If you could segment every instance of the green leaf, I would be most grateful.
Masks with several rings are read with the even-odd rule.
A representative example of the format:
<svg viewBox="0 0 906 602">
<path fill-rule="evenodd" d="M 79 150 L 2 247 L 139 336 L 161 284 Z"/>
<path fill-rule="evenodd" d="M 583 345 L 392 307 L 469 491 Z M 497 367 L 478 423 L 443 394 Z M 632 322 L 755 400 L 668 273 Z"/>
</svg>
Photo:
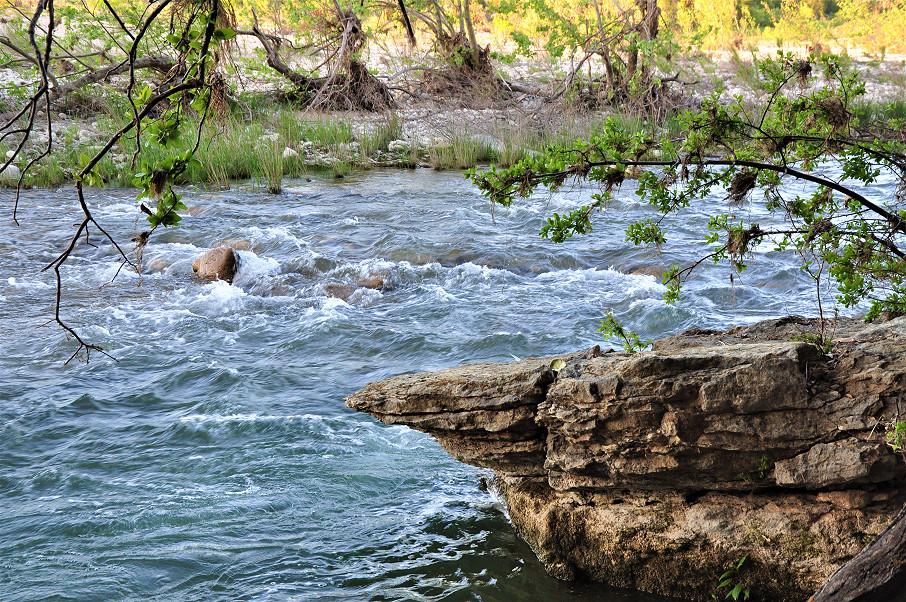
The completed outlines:
<svg viewBox="0 0 906 602">
<path fill-rule="evenodd" d="M 216 29 L 213 33 L 212 39 L 215 41 L 227 41 L 232 39 L 236 37 L 236 33 L 233 29 L 228 27 Z"/>
</svg>

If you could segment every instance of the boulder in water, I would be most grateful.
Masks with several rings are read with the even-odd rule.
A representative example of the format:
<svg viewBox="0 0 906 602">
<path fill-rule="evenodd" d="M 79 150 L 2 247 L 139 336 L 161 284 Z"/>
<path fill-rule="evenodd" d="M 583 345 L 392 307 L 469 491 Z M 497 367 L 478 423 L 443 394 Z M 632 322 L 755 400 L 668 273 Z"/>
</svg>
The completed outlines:
<svg viewBox="0 0 906 602">
<path fill-rule="evenodd" d="M 231 247 L 221 246 L 206 252 L 195 260 L 192 267 L 197 276 L 204 279 L 213 280 L 222 280 L 232 283 L 238 269 L 238 257 Z"/>
<path fill-rule="evenodd" d="M 624 173 L 624 177 L 628 179 L 638 179 L 643 175 L 643 170 L 640 166 L 636 165 L 631 165 L 626 168 Z"/>
<path fill-rule="evenodd" d="M 355 285 L 331 283 L 323 285 L 323 288 L 329 297 L 338 298 L 348 303 L 350 298 L 358 289 Z"/>
</svg>

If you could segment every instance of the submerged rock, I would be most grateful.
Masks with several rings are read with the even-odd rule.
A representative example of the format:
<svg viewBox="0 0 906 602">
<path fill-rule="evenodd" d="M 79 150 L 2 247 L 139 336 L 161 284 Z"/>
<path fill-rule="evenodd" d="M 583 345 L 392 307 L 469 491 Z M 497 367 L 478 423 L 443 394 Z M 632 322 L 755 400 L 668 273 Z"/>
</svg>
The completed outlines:
<svg viewBox="0 0 906 602">
<path fill-rule="evenodd" d="M 147 270 L 152 273 L 160 273 L 167 269 L 171 264 L 171 263 L 166 260 L 158 258 L 150 261 L 147 266 Z"/>
<path fill-rule="evenodd" d="M 345 302 L 348 302 L 354 293 L 360 289 L 353 285 L 337 283 L 330 283 L 323 285 L 324 292 L 330 297 L 340 299 Z"/>
<path fill-rule="evenodd" d="M 194 217 L 198 217 L 203 216 L 209 212 L 210 208 L 202 206 L 194 205 L 186 207 L 188 208 L 181 213 Z"/>
<path fill-rule="evenodd" d="M 223 240 L 215 245 L 217 247 L 226 246 L 224 247 L 229 247 L 235 250 L 239 250 L 246 251 L 251 250 L 251 242 L 246 239 L 232 238 L 228 238 Z"/>
<path fill-rule="evenodd" d="M 221 246 L 206 252 L 193 262 L 192 268 L 196 275 L 203 279 L 214 280 L 222 280 L 232 283 L 238 269 L 238 259 L 236 254 L 231 247 Z"/>
<path fill-rule="evenodd" d="M 373 274 L 357 279 L 356 284 L 360 287 L 379 290 L 384 288 L 386 283 L 385 275 L 377 274 Z"/>
<path fill-rule="evenodd" d="M 804 600 L 832 573 L 886 527 L 906 501 L 905 461 L 887 445 L 883 422 L 899 415 L 897 404 L 906 388 L 906 317 L 883 324 L 865 325 L 850 319 L 837 325 L 834 355 L 825 357 L 811 344 L 789 340 L 815 325 L 803 319 L 776 320 L 723 332 L 696 330 L 655 343 L 654 350 L 640 354 L 588 352 L 562 356 L 565 365 L 555 373 L 549 368 L 554 357 L 503 364 L 474 364 L 431 373 L 404 375 L 370 384 L 347 399 L 348 406 L 371 414 L 387 424 L 403 424 L 432 434 L 455 459 L 496 471 L 496 485 L 514 523 L 552 574 L 563 579 L 589 578 L 618 586 L 699 600 L 710 600 L 720 574 L 747 554 L 746 576 L 761 600 Z"/>
</svg>

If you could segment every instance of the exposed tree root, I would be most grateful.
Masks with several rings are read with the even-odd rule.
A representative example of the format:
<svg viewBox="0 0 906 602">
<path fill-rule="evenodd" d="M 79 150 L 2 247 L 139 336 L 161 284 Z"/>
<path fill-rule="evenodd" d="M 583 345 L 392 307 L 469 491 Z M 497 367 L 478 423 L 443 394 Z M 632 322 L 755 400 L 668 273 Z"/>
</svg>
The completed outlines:
<svg viewBox="0 0 906 602">
<path fill-rule="evenodd" d="M 285 40 L 275 35 L 263 32 L 256 19 L 252 32 L 239 32 L 257 37 L 263 47 L 268 65 L 292 83 L 295 89 L 286 96 L 291 100 L 302 106 L 314 109 L 381 111 L 392 108 L 395 104 L 386 84 L 371 74 L 366 66 L 356 58 L 365 43 L 364 33 L 360 21 L 352 10 L 343 10 L 337 4 L 334 17 L 328 25 L 334 31 L 327 38 L 324 49 L 329 57 L 320 65 L 327 67 L 329 74 L 323 77 L 313 77 L 295 70 L 281 58 L 280 49 Z"/>
</svg>

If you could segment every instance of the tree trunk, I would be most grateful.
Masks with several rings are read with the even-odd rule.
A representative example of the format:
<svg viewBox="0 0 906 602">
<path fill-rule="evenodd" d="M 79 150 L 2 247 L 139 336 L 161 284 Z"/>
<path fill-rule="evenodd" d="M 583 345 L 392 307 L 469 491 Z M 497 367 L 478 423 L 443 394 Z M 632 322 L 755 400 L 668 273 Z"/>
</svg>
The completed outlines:
<svg viewBox="0 0 906 602">
<path fill-rule="evenodd" d="M 906 506 L 894 520 L 890 526 L 857 555 L 833 574 L 827 580 L 811 598 L 811 602 L 906 602 Z"/>
<path fill-rule="evenodd" d="M 473 25 L 470 8 L 470 0 L 464 0 L 463 5 L 463 15 L 465 23 L 474 65 L 477 70 L 479 63 L 479 50 Z"/>
<path fill-rule="evenodd" d="M 400 9 L 403 21 L 406 28 L 408 37 L 410 42 L 410 45 L 414 47 L 416 44 L 416 40 L 414 32 L 403 0 L 398 0 L 398 5 Z"/>
</svg>

